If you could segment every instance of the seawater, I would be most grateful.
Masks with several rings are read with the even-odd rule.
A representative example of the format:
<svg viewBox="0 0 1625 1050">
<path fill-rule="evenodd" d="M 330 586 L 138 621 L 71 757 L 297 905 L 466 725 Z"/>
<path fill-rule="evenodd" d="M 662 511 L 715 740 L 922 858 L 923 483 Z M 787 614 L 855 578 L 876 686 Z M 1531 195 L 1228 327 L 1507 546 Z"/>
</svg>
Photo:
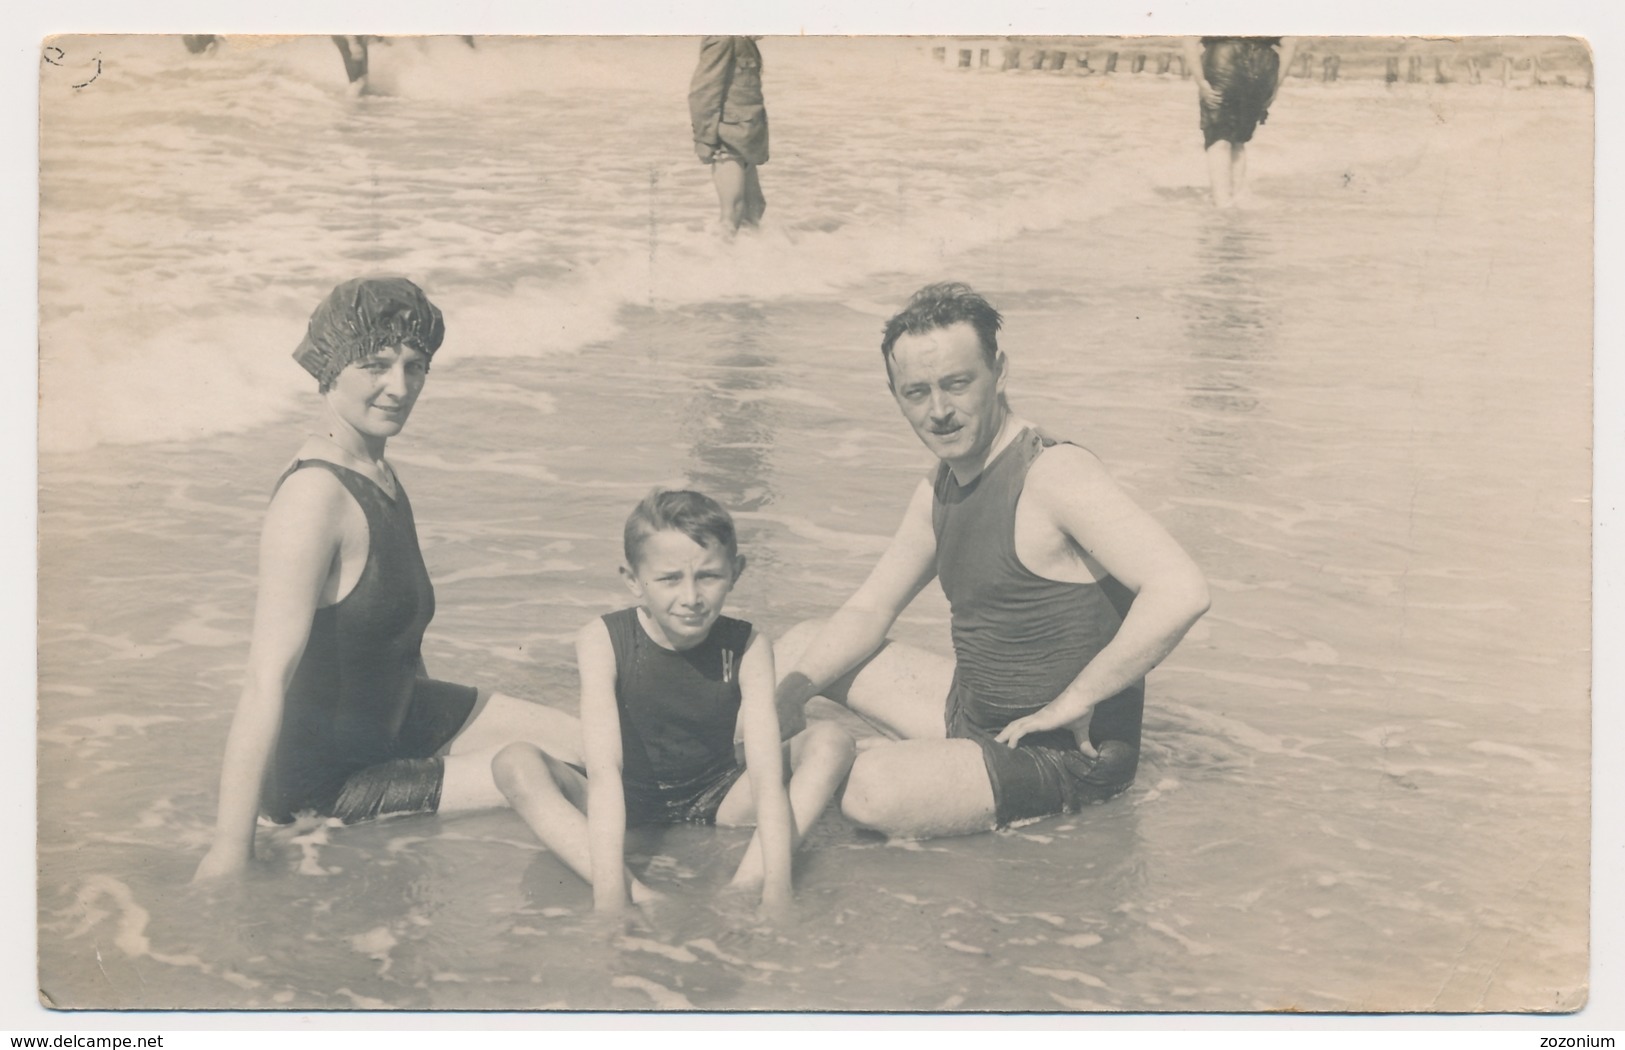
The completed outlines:
<svg viewBox="0 0 1625 1050">
<path fill-rule="evenodd" d="M 375 94 L 352 97 L 327 40 L 239 41 L 197 58 L 172 38 L 72 39 L 42 81 L 39 883 L 40 986 L 47 1004 L 90 1008 L 363 1009 L 1453 1010 L 1570 1008 L 1583 1001 L 1587 967 L 1591 95 L 1580 90 L 1289 81 L 1253 148 L 1254 207 L 1222 214 L 1206 206 L 1192 85 L 1176 78 L 958 74 L 931 62 L 926 41 L 763 40 L 773 145 L 765 229 L 727 245 L 708 232 L 715 197 L 688 141 L 684 99 L 694 40 L 404 40 L 375 48 Z M 446 311 L 449 335 L 409 427 L 389 450 L 413 499 L 440 609 L 426 642 L 431 672 L 574 711 L 573 631 L 626 599 L 615 575 L 619 522 L 653 483 L 693 483 L 736 510 L 750 566 L 729 607 L 771 633 L 832 610 L 865 577 L 929 463 L 888 397 L 876 347 L 883 318 L 926 280 L 967 279 L 1006 312 L 1012 401 L 1029 419 L 1089 447 L 1205 568 L 1215 607 L 1149 682 L 1145 753 L 1136 787 L 1116 802 L 992 835 L 894 844 L 826 816 L 797 859 L 798 921 L 768 928 L 713 903 L 745 844 L 744 832 L 686 828 L 631 836 L 632 863 L 676 899 L 648 928 L 613 937 L 591 919 L 590 894 L 508 812 L 260 832 L 261 861 L 242 886 L 202 891 L 186 884 L 210 837 L 221 749 L 243 672 L 263 506 L 318 403 L 289 355 L 313 304 L 339 279 L 378 270 L 411 274 Z M 898 623 L 900 639 L 947 651 L 947 605 L 933 586 Z M 104 72 L 87 88 L 74 73 L 94 55 Z"/>
</svg>

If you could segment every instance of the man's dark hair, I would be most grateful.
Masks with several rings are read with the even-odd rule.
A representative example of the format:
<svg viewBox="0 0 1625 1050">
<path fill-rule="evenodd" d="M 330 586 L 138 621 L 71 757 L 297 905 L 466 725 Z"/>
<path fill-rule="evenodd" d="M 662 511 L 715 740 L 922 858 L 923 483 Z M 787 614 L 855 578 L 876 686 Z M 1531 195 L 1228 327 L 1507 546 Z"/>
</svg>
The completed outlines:
<svg viewBox="0 0 1625 1050">
<path fill-rule="evenodd" d="M 960 322 L 969 323 L 975 331 L 989 367 L 994 367 L 998 350 L 996 336 L 1003 322 L 1000 313 L 969 286 L 958 282 L 942 282 L 925 286 L 914 294 L 905 308 L 886 323 L 881 348 L 889 372 L 893 349 L 898 338 L 905 334 L 918 334 L 948 327 Z"/>
<path fill-rule="evenodd" d="M 627 520 L 623 536 L 623 550 L 628 566 L 636 571 L 644 542 L 655 532 L 671 529 L 681 532 L 702 547 L 719 546 L 731 560 L 737 556 L 737 543 L 734 523 L 728 512 L 713 499 L 695 491 L 655 489 L 637 506 Z"/>
</svg>

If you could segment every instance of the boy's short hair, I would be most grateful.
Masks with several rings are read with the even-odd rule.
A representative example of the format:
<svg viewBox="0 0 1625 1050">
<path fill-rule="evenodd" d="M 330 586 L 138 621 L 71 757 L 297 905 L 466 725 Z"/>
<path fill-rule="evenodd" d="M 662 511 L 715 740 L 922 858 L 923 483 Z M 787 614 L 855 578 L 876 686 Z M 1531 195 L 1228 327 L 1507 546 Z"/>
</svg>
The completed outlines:
<svg viewBox="0 0 1625 1050">
<path fill-rule="evenodd" d="M 656 488 L 638 504 L 626 521 L 623 537 L 623 552 L 628 566 L 636 570 L 638 557 L 647 538 L 655 532 L 670 529 L 679 531 L 699 545 L 708 547 L 714 544 L 721 546 L 731 560 L 737 556 L 736 529 L 731 515 L 717 501 L 699 492 L 688 490 L 668 490 Z"/>
<path fill-rule="evenodd" d="M 998 351 L 997 335 L 1002 323 L 1002 316 L 988 301 L 966 284 L 958 282 L 942 282 L 925 286 L 914 294 L 905 308 L 886 323 L 881 349 L 889 373 L 894 345 L 903 334 L 915 335 L 948 327 L 961 322 L 970 324 L 977 336 L 985 358 L 990 368 L 994 367 Z"/>
</svg>

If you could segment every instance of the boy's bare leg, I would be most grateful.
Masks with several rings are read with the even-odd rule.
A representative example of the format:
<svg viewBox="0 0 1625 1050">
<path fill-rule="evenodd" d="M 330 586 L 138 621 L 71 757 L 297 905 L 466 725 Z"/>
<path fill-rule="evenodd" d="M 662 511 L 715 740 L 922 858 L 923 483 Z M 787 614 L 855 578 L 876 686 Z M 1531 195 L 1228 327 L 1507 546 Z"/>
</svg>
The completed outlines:
<svg viewBox="0 0 1625 1050">
<path fill-rule="evenodd" d="M 855 747 L 849 733 L 828 722 L 816 722 L 787 743 L 788 794 L 792 813 L 792 849 L 799 845 L 808 829 L 814 825 L 851 767 L 855 756 Z M 718 810 L 716 820 L 721 827 L 754 824 L 756 819 L 754 799 L 748 771 L 729 791 Z M 730 886 L 737 888 L 758 886 L 763 878 L 761 852 L 758 837 L 754 834 Z"/>
<path fill-rule="evenodd" d="M 903 644 L 887 641 L 870 657 L 820 691 L 819 695 L 845 706 L 894 738 L 941 739 L 946 736 L 945 705 L 953 677 L 954 661 L 949 657 Z M 794 673 L 796 662 L 823 626 L 823 621 L 806 621 L 791 628 L 774 644 L 775 664 L 784 678 Z M 780 713 L 781 724 L 790 721 L 784 711 Z"/>
<path fill-rule="evenodd" d="M 586 778 L 567 764 L 548 755 L 528 742 L 510 743 L 493 752 L 478 752 L 447 756 L 439 812 L 447 813 L 511 805 L 544 845 L 579 876 L 590 883 L 592 872 L 587 822 L 584 811 L 586 803 Z M 627 872 L 627 884 L 632 901 L 639 904 L 660 896 Z"/>
</svg>

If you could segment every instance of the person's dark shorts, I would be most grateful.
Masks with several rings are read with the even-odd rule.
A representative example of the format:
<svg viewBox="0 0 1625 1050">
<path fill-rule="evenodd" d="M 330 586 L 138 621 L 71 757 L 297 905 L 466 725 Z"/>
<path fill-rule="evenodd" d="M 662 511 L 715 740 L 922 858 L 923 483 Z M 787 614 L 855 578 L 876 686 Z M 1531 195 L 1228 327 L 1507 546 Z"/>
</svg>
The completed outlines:
<svg viewBox="0 0 1625 1050">
<path fill-rule="evenodd" d="M 1243 39 L 1226 39 L 1212 42 L 1204 47 L 1202 58 L 1204 74 L 1212 86 L 1220 92 L 1221 100 L 1217 106 L 1199 100 L 1200 122 L 1206 149 L 1221 140 L 1237 144 L 1249 142 L 1258 125 L 1266 122 L 1268 114 L 1267 105 L 1275 89 L 1279 73 L 1280 56 L 1272 46 L 1263 42 Z"/>
<path fill-rule="evenodd" d="M 994 797 L 997 826 L 1003 827 L 1022 820 L 1075 811 L 1085 805 L 1109 800 L 1133 785 L 1140 750 L 1136 744 L 1116 739 L 1104 739 L 1097 744 L 1098 755 L 1092 759 L 1079 751 L 1070 731 L 1062 730 L 1027 735 L 1015 749 L 997 741 L 996 735 L 977 726 L 967 717 L 965 692 L 956 685 L 948 699 L 946 715 L 949 738 L 973 740 L 980 747 Z"/>
<path fill-rule="evenodd" d="M 727 794 L 744 773 L 746 769 L 731 757 L 690 780 L 675 784 L 661 784 L 654 788 L 646 788 L 636 785 L 626 786 L 624 794 L 628 826 L 691 824 L 714 825 L 718 811 Z M 585 767 L 569 762 L 570 767 L 586 777 Z"/>
<path fill-rule="evenodd" d="M 304 807 L 349 825 L 388 816 L 436 812 L 439 806 L 445 769 L 439 753 L 467 723 L 479 696 L 476 688 L 427 678 L 417 678 L 410 705 L 389 759 L 359 769 L 343 780 L 335 791 L 327 791 Z"/>
</svg>

